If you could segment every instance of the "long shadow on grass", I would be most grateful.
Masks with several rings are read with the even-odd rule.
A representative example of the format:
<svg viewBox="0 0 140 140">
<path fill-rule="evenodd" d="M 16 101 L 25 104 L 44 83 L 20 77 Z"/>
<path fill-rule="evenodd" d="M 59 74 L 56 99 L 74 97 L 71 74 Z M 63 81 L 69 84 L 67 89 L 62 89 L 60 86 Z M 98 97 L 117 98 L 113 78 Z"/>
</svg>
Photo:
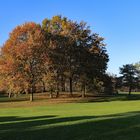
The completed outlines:
<svg viewBox="0 0 140 140">
<path fill-rule="evenodd" d="M 120 101 L 129 101 L 140 100 L 140 94 L 130 94 L 132 95 L 124 94 L 120 94 L 116 95 L 116 96 L 109 99 L 111 101 L 117 100 Z"/>
<path fill-rule="evenodd" d="M 122 94 L 117 95 L 120 97 L 125 97 L 121 99 L 124 100 L 131 100 L 129 101 L 134 100 L 140 100 L 140 94 L 132 94 L 130 95 Z"/>
<path fill-rule="evenodd" d="M 49 116 L 41 116 L 27 117 L 20 117 L 12 116 L 4 117 L 0 117 L 0 123 L 3 122 L 12 122 L 17 121 L 15 122 L 19 121 L 23 121 L 30 120 L 28 121 L 33 120 L 31 121 L 38 119 L 44 119 L 56 117 L 57 116 L 51 115 L 47 115 Z"/>
<path fill-rule="evenodd" d="M 89 100 L 81 101 L 82 102 L 104 102 L 119 101 L 131 101 L 140 100 L 140 94 L 133 94 L 129 95 L 125 94 L 117 94 L 119 95 L 106 96 L 100 97 L 100 96 L 94 99 L 94 98 L 89 99 L 91 98 L 87 99 Z"/>
<path fill-rule="evenodd" d="M 42 116 L 35 118 L 30 117 L 29 119 L 23 118 L 19 121 L 18 117 L 16 117 L 15 117 L 14 121 L 9 122 L 5 120 L 0 122 L 0 140 L 139 140 L 140 138 L 140 112 L 129 112 L 131 113 L 126 113 L 113 115 L 99 116 L 80 116 L 70 117 L 58 118 L 58 116 Z M 14 122 L 16 118 L 18 122 Z M 2 116 L 0 119 L 3 119 Z"/>
</svg>

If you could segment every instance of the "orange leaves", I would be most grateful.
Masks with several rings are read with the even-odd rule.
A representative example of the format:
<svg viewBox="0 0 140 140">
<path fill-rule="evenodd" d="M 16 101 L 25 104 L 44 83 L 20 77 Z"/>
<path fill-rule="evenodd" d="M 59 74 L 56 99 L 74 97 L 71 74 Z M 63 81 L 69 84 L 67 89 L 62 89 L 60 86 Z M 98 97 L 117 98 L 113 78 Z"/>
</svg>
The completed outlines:
<svg viewBox="0 0 140 140">
<path fill-rule="evenodd" d="M 6 42 L 2 49 L 2 58 L 0 58 L 0 70 L 1 68 L 0 74 L 3 74 L 6 79 L 3 81 L 7 80 L 7 87 L 9 87 L 13 92 L 17 92 L 22 90 L 26 87 L 23 85 L 30 85 L 34 83 L 39 80 L 39 78 L 43 73 L 44 69 L 43 67 L 47 60 L 46 54 L 47 52 L 46 44 L 45 35 L 40 26 L 32 22 L 28 23 L 26 23 L 20 26 L 17 26 L 10 35 L 9 39 Z"/>
<path fill-rule="evenodd" d="M 16 27 L 10 34 L 9 38 L 4 45 L 1 51 L 2 57 L 0 57 L 0 75 L 4 74 L 6 78 L 5 78 L 4 82 L 7 83 L 7 87 L 13 90 L 13 92 L 17 92 L 34 86 L 36 84 L 41 81 L 44 76 L 45 75 L 49 83 L 58 82 L 60 76 L 68 78 L 73 78 L 75 75 L 77 79 L 81 73 L 82 76 L 83 73 L 88 75 L 89 72 L 92 76 L 97 70 L 99 71 L 105 69 L 107 60 L 102 58 L 107 55 L 103 47 L 104 46 L 103 39 L 96 34 L 91 34 L 91 30 L 86 25 L 84 22 L 78 23 L 68 19 L 64 17 L 59 16 L 55 16 L 51 19 L 46 19 L 42 22 L 42 26 L 39 25 L 33 22 L 26 23 L 22 25 Z"/>
<path fill-rule="evenodd" d="M 90 50 L 91 53 L 99 54 L 100 52 L 100 48 L 95 46 L 93 46 Z"/>
</svg>

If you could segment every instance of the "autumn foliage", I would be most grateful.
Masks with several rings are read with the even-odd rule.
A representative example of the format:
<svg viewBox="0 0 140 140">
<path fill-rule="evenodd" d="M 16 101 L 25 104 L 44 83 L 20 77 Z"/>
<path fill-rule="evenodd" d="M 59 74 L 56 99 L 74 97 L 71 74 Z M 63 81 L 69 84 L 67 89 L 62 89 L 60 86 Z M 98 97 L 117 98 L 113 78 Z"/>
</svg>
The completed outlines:
<svg viewBox="0 0 140 140">
<path fill-rule="evenodd" d="M 67 18 L 59 16 L 55 16 L 51 19 L 44 19 L 41 26 L 33 22 L 26 23 L 22 25 L 18 26 L 11 32 L 8 40 L 6 41 L 1 50 L 0 63 L 0 73 L 1 79 L 0 84 L 1 90 L 4 90 L 11 95 L 11 93 L 31 93 L 31 97 L 30 100 L 33 100 L 33 94 L 37 85 L 42 85 L 43 91 L 50 90 L 52 91 L 56 89 L 58 97 L 60 91 L 66 90 L 66 85 L 69 85 L 69 90 L 72 96 L 73 88 L 73 84 L 75 85 L 74 88 L 78 90 L 77 85 L 79 85 L 81 89 L 85 90 L 89 85 L 93 85 L 94 82 L 97 77 L 100 82 L 101 80 L 101 75 L 104 74 L 107 67 L 108 57 L 104 43 L 104 39 L 97 34 L 91 32 L 90 28 L 83 22 L 78 23 L 67 19 Z"/>
</svg>

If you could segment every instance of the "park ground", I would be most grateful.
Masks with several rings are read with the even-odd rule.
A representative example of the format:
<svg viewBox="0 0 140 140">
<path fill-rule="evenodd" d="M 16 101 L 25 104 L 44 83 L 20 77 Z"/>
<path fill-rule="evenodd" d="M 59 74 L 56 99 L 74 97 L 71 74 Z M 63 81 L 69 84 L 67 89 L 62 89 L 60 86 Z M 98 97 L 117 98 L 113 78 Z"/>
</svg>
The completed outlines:
<svg viewBox="0 0 140 140">
<path fill-rule="evenodd" d="M 135 93 L 130 96 L 126 94 L 121 94 L 116 96 L 87 98 L 83 99 L 74 98 L 70 98 L 66 99 L 61 97 L 58 99 L 46 99 L 42 97 L 38 98 L 33 102 L 27 101 L 25 97 L 18 97 L 18 99 L 13 98 L 8 100 L 7 97 L 0 97 L 0 140 L 140 140 L 140 93 Z"/>
</svg>

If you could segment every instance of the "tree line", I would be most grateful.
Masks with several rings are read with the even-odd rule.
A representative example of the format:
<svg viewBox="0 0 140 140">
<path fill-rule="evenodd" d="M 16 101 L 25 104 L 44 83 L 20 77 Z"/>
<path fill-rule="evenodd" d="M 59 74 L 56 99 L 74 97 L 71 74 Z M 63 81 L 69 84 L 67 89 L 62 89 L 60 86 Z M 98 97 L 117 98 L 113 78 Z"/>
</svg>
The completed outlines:
<svg viewBox="0 0 140 140">
<path fill-rule="evenodd" d="M 31 93 L 30 100 L 33 101 L 33 93 L 37 92 L 37 90 L 42 90 L 42 92 L 50 91 L 50 97 L 55 89 L 56 97 L 58 97 L 60 91 L 68 91 L 72 97 L 74 91 L 81 91 L 83 98 L 87 90 L 92 90 L 100 92 L 111 92 L 111 78 L 106 74 L 107 64 L 109 60 L 109 56 L 108 56 L 103 37 L 100 37 L 97 33 L 93 33 L 89 26 L 84 22 L 79 23 L 75 21 L 69 20 L 68 18 L 60 16 L 55 16 L 50 19 L 47 18 L 42 21 L 42 24 L 38 24 L 34 22 L 28 22 L 18 26 L 9 34 L 9 37 L 2 47 L 0 53 L 0 90 L 8 93 L 9 97 L 13 94 Z"/>
</svg>

